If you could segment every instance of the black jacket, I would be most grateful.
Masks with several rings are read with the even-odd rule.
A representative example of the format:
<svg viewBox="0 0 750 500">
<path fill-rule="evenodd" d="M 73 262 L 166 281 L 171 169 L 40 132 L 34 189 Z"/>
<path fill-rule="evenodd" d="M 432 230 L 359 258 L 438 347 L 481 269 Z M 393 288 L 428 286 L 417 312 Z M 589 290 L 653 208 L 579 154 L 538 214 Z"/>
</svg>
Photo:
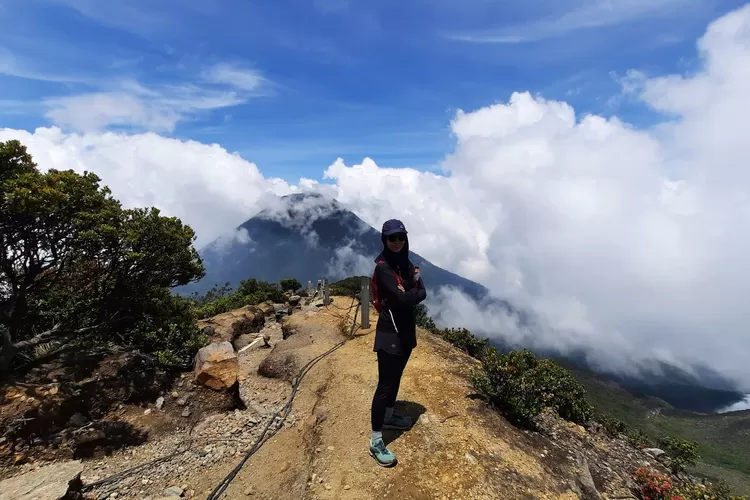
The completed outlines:
<svg viewBox="0 0 750 500">
<path fill-rule="evenodd" d="M 396 354 L 400 355 L 416 347 L 416 305 L 426 299 L 426 291 L 422 280 L 414 281 L 414 265 L 410 261 L 408 276 L 402 276 L 404 291 L 399 290 L 396 275 L 390 265 L 386 262 L 382 262 L 376 265 L 375 272 L 379 298 L 382 305 L 376 328 L 374 351 L 382 350 L 391 354 Z M 385 260 L 382 254 L 376 258 L 376 262 Z"/>
</svg>

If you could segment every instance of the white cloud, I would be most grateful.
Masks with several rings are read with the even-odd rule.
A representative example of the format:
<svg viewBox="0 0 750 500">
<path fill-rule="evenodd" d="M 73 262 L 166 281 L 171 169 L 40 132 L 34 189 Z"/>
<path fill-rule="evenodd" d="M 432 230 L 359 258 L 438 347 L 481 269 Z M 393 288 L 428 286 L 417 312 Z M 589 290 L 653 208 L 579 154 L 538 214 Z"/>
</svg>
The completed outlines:
<svg viewBox="0 0 750 500">
<path fill-rule="evenodd" d="M 329 192 L 377 229 L 386 218 L 397 217 L 407 224 L 413 249 L 436 264 L 487 285 L 497 297 L 506 298 L 518 308 L 537 313 L 533 331 L 525 330 L 500 309 L 473 305 L 451 290 L 429 292 L 453 318 L 509 339 L 527 338 L 548 346 L 590 348 L 599 361 L 621 366 L 652 355 L 675 361 L 698 361 L 741 382 L 750 393 L 750 369 L 747 365 L 750 283 L 750 235 L 750 172 L 745 167 L 750 149 L 741 121 L 750 114 L 750 4 L 712 23 L 698 45 L 704 68 L 689 76 L 652 77 L 632 72 L 626 89 L 649 106 L 668 113 L 669 120 L 651 130 L 639 130 L 615 118 L 576 115 L 570 105 L 515 92 L 507 102 L 457 114 L 451 124 L 456 141 L 455 151 L 442 162 L 444 176 L 410 169 L 381 169 L 371 158 L 351 167 L 337 160 L 324 173 L 334 184 L 326 186 L 307 179 L 294 186 L 264 178 L 254 165 L 216 146 L 168 139 L 152 134 L 127 135 L 107 133 L 65 134 L 54 128 L 30 132 L 0 130 L 0 139 L 21 138 L 42 167 L 86 169 L 98 172 L 127 205 L 155 205 L 193 225 L 204 243 L 239 224 L 265 203 L 263 194 L 315 190 Z M 357 257 L 344 250 L 332 258 L 359 266 Z"/>
<path fill-rule="evenodd" d="M 697 4 L 696 0 L 619 0 L 614 2 L 609 0 L 593 0 L 556 17 L 550 17 L 500 30 L 488 30 L 477 32 L 452 34 L 447 37 L 456 40 L 477 43 L 488 43 L 511 44 L 536 41 L 565 35 L 581 29 L 613 26 L 644 18 L 667 17 L 674 16 L 676 9 L 689 9 Z"/>
<path fill-rule="evenodd" d="M 368 276 L 372 274 L 376 255 L 368 256 L 363 255 L 356 242 L 350 241 L 335 250 L 334 254 L 328 263 L 325 271 L 330 281 L 336 281 L 351 276 Z"/>
<path fill-rule="evenodd" d="M 44 103 L 50 108 L 45 115 L 53 124 L 84 132 L 100 130 L 113 126 L 133 127 L 144 130 L 171 132 L 179 121 L 192 117 L 201 112 L 229 107 L 244 103 L 250 97 L 241 87 L 225 89 L 205 88 L 190 84 L 168 85 L 152 88 L 146 87 L 135 81 L 126 80 L 119 83 L 116 89 L 48 99 Z"/>
<path fill-rule="evenodd" d="M 39 128 L 32 133 L 8 129 L 0 129 L 0 141 L 17 139 L 27 146 L 42 171 L 51 168 L 94 171 L 126 207 L 153 206 L 161 209 L 165 214 L 177 216 L 193 227 L 197 234 L 196 246 L 200 247 L 239 225 L 263 207 L 268 194 L 284 195 L 294 190 L 280 179 L 264 178 L 255 165 L 215 144 L 210 145 L 167 138 L 151 133 L 132 135 L 109 132 L 105 133 L 67 134 L 56 128 Z"/>
<path fill-rule="evenodd" d="M 204 71 L 204 76 L 207 80 L 215 83 L 226 84 L 239 89 L 249 91 L 258 89 L 263 83 L 264 79 L 260 72 L 254 70 L 236 67 L 227 63 L 219 63 Z"/>
<path fill-rule="evenodd" d="M 750 410 L 750 395 L 747 395 L 744 399 L 740 401 L 721 409 L 717 410 L 717 413 L 725 413 L 729 412 Z"/>
</svg>

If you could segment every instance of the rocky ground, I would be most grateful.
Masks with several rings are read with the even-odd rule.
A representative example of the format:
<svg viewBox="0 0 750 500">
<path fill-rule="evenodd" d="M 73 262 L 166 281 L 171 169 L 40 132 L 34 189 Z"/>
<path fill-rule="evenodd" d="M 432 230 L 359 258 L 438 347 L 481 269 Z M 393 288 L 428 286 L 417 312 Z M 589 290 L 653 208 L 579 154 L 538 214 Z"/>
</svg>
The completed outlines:
<svg viewBox="0 0 750 500">
<path fill-rule="evenodd" d="M 370 402 L 377 380 L 377 367 L 372 347 L 376 313 L 371 311 L 371 329 L 358 329 L 354 337 L 312 367 L 300 384 L 291 413 L 275 435 L 247 461 L 222 498 L 299 499 L 368 499 L 372 498 L 449 499 L 523 499 L 632 498 L 630 473 L 644 463 L 660 469 L 658 462 L 644 451 L 631 448 L 624 439 L 613 439 L 546 415 L 538 419 L 543 432 L 521 431 L 475 397 L 465 374 L 476 362 L 435 336 L 419 331 L 419 344 L 403 376 L 397 411 L 410 414 L 416 422 L 412 429 L 402 433 L 386 432 L 386 440 L 399 459 L 397 467 L 383 469 L 367 453 Z M 229 339 L 238 350 L 260 335 L 268 340 L 239 353 L 239 408 L 212 408 L 205 389 L 195 386 L 190 373 L 184 374 L 151 398 L 149 404 L 125 405 L 122 417 L 147 436 L 142 442 L 108 451 L 104 456 L 82 457 L 80 478 L 87 486 L 141 465 L 141 469 L 86 490 L 86 498 L 205 498 L 239 462 L 277 410 L 283 408 L 291 391 L 291 381 L 303 365 L 343 340 L 352 320 L 351 299 L 336 297 L 328 307 L 304 306 L 279 323 L 269 319 L 261 329 Z M 4 478 L 44 467 L 47 462 L 41 459 L 4 467 Z"/>
</svg>

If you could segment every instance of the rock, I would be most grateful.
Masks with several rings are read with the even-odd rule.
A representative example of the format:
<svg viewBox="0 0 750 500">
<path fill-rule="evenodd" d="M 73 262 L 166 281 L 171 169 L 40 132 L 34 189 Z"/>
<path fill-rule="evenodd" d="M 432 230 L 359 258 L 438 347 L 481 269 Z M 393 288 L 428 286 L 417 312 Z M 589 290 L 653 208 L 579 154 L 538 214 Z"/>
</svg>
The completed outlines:
<svg viewBox="0 0 750 500">
<path fill-rule="evenodd" d="M 265 313 L 258 307 L 249 305 L 238 309 L 217 315 L 210 318 L 198 321 L 198 325 L 209 338 L 212 343 L 227 342 L 233 342 L 238 337 L 243 334 L 259 332 L 265 323 Z"/>
<path fill-rule="evenodd" d="M 165 496 L 174 496 L 181 497 L 183 493 L 184 490 L 180 487 L 176 486 L 167 487 L 164 491 Z"/>
<path fill-rule="evenodd" d="M 257 308 L 265 315 L 269 315 L 275 312 L 274 303 L 271 301 L 267 301 L 257 305 Z"/>
<path fill-rule="evenodd" d="M 238 358 L 231 343 L 227 342 L 221 342 L 208 345 L 200 349 L 196 355 L 195 370 L 194 375 L 195 381 L 210 388 L 217 390 L 229 388 L 237 381 L 239 366 Z"/>
<path fill-rule="evenodd" d="M 181 414 L 182 417 L 188 417 L 191 415 L 191 411 L 187 408 L 185 408 Z"/>
<path fill-rule="evenodd" d="M 259 375 L 270 378 L 276 378 L 291 381 L 296 375 L 298 371 L 298 360 L 294 353 L 277 350 L 276 345 L 273 350 L 259 365 L 257 372 Z"/>
<path fill-rule="evenodd" d="M 36 470 L 0 482 L 0 500 L 57 500 L 64 497 L 69 492 L 80 491 L 82 484 L 80 478 L 83 468 L 81 461 L 76 460 L 47 465 Z"/>
<path fill-rule="evenodd" d="M 662 450 L 658 448 L 647 448 L 643 449 L 643 451 L 648 454 L 656 458 L 657 458 L 665 454 L 665 451 Z"/>
<path fill-rule="evenodd" d="M 155 404 L 157 408 L 157 409 L 161 410 L 163 406 L 164 402 L 164 397 L 160 396 L 161 397 L 158 397 Z"/>
<path fill-rule="evenodd" d="M 289 304 L 294 307 L 295 306 L 296 306 L 300 303 L 301 299 L 301 296 L 297 295 L 293 295 L 289 297 Z"/>
<path fill-rule="evenodd" d="M 185 406 L 187 403 L 187 398 L 183 397 L 178 399 L 177 398 L 176 404 L 180 406 Z"/>
<path fill-rule="evenodd" d="M 577 485 L 580 489 L 582 500 L 600 500 L 601 496 L 596 488 L 585 456 L 579 453 L 576 460 L 577 464 L 577 475 L 576 479 Z"/>
</svg>

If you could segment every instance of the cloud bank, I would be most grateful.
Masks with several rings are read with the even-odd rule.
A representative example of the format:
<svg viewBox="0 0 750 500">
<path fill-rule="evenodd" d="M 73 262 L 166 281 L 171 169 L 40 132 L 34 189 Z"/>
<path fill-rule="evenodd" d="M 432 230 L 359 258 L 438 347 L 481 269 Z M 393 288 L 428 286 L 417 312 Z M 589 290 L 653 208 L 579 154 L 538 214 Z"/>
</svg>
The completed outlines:
<svg viewBox="0 0 750 500">
<path fill-rule="evenodd" d="M 65 134 L 54 128 L 23 131 L 0 129 L 0 141 L 16 137 L 28 145 L 40 166 L 95 170 L 125 204 L 154 205 L 194 226 L 202 244 L 235 226 L 263 206 L 268 193 L 285 194 L 302 190 L 319 190 L 330 193 L 374 227 L 395 215 L 407 224 L 413 249 L 435 264 L 486 285 L 494 295 L 538 316 L 538 340 L 565 348 L 586 347 L 623 364 L 652 355 L 678 363 L 703 362 L 750 390 L 750 368 L 747 364 L 750 284 L 749 273 L 750 171 L 746 168 L 750 147 L 743 121 L 750 113 L 750 5 L 714 21 L 696 44 L 703 67 L 691 75 L 650 76 L 634 71 L 627 76 L 623 90 L 666 117 L 659 125 L 641 131 L 614 117 L 578 116 L 570 105 L 519 92 L 506 101 L 469 112 L 458 112 L 451 123 L 456 149 L 442 162 L 443 176 L 410 169 L 381 169 L 371 158 L 350 167 L 338 159 L 323 173 L 332 186 L 304 179 L 296 186 L 264 177 L 253 164 L 216 146 L 169 139 L 152 134 L 126 135 L 100 132 Z M 486 331 L 512 339 L 528 335 L 500 311 L 473 306 L 457 294 L 444 290 L 433 297 L 469 327 L 478 322 Z M 345 250 L 335 257 L 356 267 L 358 260 Z"/>
</svg>

